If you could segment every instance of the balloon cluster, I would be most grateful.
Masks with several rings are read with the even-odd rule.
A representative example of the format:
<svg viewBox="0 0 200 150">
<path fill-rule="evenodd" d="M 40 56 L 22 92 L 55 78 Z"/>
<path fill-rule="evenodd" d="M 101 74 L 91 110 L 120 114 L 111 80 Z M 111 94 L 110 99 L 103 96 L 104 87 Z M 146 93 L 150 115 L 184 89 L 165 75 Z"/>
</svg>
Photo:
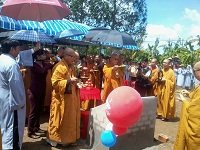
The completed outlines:
<svg viewBox="0 0 200 150">
<path fill-rule="evenodd" d="M 128 128 L 129 127 L 135 124 L 139 121 L 140 118 L 142 113 L 143 105 L 142 99 L 139 93 L 134 89 L 128 86 L 122 86 L 113 90 L 108 96 L 106 102 L 106 115 L 108 119 L 111 123 L 112 129 L 108 130 L 104 131 L 102 134 L 104 134 L 103 138 L 105 138 L 105 132 L 107 133 L 109 131 L 110 134 L 111 131 L 115 134 L 119 136 L 124 134 L 127 132 Z M 105 142 L 104 144 L 102 137 L 101 140 L 101 141 L 104 146 L 106 146 Z M 112 144 L 117 141 L 112 140 L 110 141 Z"/>
</svg>

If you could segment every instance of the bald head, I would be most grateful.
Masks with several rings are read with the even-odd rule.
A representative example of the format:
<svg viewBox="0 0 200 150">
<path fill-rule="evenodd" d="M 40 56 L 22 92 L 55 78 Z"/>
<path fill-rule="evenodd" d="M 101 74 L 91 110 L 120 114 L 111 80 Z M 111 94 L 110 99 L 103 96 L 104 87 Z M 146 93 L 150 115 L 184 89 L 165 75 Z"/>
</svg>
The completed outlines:
<svg viewBox="0 0 200 150">
<path fill-rule="evenodd" d="M 170 63 L 172 62 L 168 59 L 164 59 L 163 64 L 163 68 L 165 69 L 169 69 L 170 67 Z"/>
<path fill-rule="evenodd" d="M 119 55 L 117 54 L 112 54 L 110 60 L 110 62 L 113 66 L 118 64 L 119 59 Z"/>
<path fill-rule="evenodd" d="M 200 61 L 196 63 L 193 68 L 194 74 L 194 75 L 196 78 L 196 79 L 200 81 Z"/>
<path fill-rule="evenodd" d="M 157 59 L 153 58 L 151 61 L 151 66 L 152 68 L 156 68 L 157 63 Z"/>
<path fill-rule="evenodd" d="M 76 57 L 75 52 L 72 48 L 66 48 L 64 51 L 64 58 L 65 62 L 69 65 L 74 65 L 75 63 L 75 55 Z"/>
<path fill-rule="evenodd" d="M 194 69 L 195 69 L 199 70 L 200 68 L 200 61 L 198 62 L 194 65 Z"/>
</svg>

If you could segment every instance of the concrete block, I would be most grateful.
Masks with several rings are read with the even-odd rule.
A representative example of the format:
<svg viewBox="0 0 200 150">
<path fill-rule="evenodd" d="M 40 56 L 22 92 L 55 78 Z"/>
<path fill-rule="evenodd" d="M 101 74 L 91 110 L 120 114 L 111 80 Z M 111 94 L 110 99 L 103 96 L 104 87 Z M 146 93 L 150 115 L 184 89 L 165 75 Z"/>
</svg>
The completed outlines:
<svg viewBox="0 0 200 150">
<path fill-rule="evenodd" d="M 90 148 L 90 149 L 95 150 L 140 150 L 149 146 L 153 145 L 154 139 L 155 123 L 156 117 L 155 119 L 156 114 L 157 104 L 157 98 L 152 96 L 153 97 L 142 97 L 143 103 L 143 110 L 141 118 L 138 122 L 138 123 L 128 128 L 128 130 L 126 134 L 117 137 L 117 141 L 115 145 L 114 146 L 110 148 L 103 146 L 100 140 L 100 136 L 102 132 L 106 129 L 106 125 L 110 122 L 109 121 L 106 116 L 105 112 L 106 104 L 101 105 L 97 107 L 91 109 L 88 126 L 88 133 L 86 141 Z"/>
</svg>

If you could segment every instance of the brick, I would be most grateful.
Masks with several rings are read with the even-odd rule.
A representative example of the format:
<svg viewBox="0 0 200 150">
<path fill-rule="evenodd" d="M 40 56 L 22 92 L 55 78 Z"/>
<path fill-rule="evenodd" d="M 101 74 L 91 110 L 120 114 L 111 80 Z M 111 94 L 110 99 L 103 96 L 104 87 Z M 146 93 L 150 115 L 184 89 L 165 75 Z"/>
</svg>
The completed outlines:
<svg viewBox="0 0 200 150">
<path fill-rule="evenodd" d="M 167 136 L 163 134 L 158 134 L 158 140 L 165 143 L 169 140 L 168 136 Z"/>
</svg>

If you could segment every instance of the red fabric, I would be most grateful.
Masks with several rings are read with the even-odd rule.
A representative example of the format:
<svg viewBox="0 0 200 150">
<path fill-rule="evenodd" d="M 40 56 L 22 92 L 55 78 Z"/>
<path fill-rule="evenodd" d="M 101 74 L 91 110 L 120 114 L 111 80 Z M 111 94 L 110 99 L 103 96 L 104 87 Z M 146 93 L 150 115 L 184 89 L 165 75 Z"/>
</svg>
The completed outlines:
<svg viewBox="0 0 200 150">
<path fill-rule="evenodd" d="M 84 139 L 86 139 L 87 135 L 88 124 L 90 111 L 81 111 L 81 120 L 82 124 L 81 129 L 80 133 L 81 131 L 80 135 L 81 133 L 81 138 Z"/>
<path fill-rule="evenodd" d="M 128 86 L 129 80 L 124 80 L 124 85 L 127 86 Z"/>
<path fill-rule="evenodd" d="M 95 100 L 93 99 L 100 100 L 101 99 L 100 96 L 100 90 L 96 88 L 92 87 L 90 88 L 92 89 L 88 89 L 85 87 L 83 88 L 81 88 L 80 91 L 80 99 L 83 100 Z"/>
</svg>

